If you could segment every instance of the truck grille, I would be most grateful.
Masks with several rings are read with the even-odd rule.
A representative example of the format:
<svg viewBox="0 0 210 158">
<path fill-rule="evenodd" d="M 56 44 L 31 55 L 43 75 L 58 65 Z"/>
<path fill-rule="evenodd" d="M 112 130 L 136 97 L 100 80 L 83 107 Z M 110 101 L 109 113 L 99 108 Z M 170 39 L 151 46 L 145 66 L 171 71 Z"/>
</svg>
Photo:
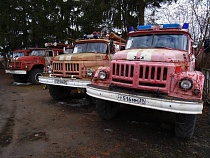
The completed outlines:
<svg viewBox="0 0 210 158">
<path fill-rule="evenodd" d="M 174 69 L 174 65 L 173 65 L 169 63 L 169 65 L 161 63 L 148 62 L 126 61 L 121 62 L 117 61 L 117 63 L 112 62 L 111 67 L 111 73 L 112 75 L 111 80 L 112 84 L 119 86 L 138 89 L 145 90 L 159 90 L 163 92 L 167 92 L 169 84 L 169 74 L 171 74 Z"/>
<path fill-rule="evenodd" d="M 13 69 L 21 69 L 21 62 L 20 62 L 14 61 L 16 62 L 11 62 L 10 65 L 11 65 Z"/>
<path fill-rule="evenodd" d="M 70 76 L 74 75 L 74 77 L 78 77 L 79 76 L 80 68 L 79 63 L 73 63 L 57 62 L 53 62 L 53 75 L 57 76 L 68 77 L 72 77 Z"/>
</svg>

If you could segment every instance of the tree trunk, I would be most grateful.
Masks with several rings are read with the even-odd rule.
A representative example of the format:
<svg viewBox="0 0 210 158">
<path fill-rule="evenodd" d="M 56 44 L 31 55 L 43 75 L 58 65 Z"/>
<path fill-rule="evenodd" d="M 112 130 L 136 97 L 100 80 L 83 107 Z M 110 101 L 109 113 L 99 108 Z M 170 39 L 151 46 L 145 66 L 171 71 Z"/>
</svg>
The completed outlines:
<svg viewBox="0 0 210 158">
<path fill-rule="evenodd" d="M 138 16 L 138 25 L 144 25 L 144 12 L 146 5 L 144 1 L 145 0 L 140 0 L 138 6 L 139 15 Z"/>
</svg>

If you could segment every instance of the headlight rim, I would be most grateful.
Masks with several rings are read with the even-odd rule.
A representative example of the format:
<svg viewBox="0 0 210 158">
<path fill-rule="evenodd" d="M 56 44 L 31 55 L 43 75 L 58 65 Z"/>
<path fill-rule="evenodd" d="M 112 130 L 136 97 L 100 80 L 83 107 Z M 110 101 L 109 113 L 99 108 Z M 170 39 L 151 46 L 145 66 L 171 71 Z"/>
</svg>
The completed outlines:
<svg viewBox="0 0 210 158">
<path fill-rule="evenodd" d="M 184 90 L 188 90 L 192 89 L 193 85 L 193 83 L 191 79 L 189 78 L 182 78 L 179 83 L 179 87 Z M 191 85 L 187 88 L 183 87 L 182 84 L 184 81 L 189 81 Z"/>
<path fill-rule="evenodd" d="M 93 76 L 94 72 L 93 74 L 94 71 L 91 69 L 87 69 L 86 74 L 86 75 L 90 77 Z"/>
<path fill-rule="evenodd" d="M 98 73 L 98 78 L 101 80 L 106 80 L 108 77 L 108 75 L 106 71 L 102 70 Z M 104 77 L 102 78 L 99 76 L 104 75 Z"/>
</svg>

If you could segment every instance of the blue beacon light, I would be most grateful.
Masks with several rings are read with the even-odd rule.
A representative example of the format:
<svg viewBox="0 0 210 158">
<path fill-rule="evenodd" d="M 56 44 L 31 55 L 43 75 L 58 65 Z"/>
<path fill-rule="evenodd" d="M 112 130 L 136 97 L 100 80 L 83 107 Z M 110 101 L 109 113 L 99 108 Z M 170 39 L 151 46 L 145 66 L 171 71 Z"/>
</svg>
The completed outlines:
<svg viewBox="0 0 210 158">
<path fill-rule="evenodd" d="M 129 32 L 133 32 L 134 30 L 133 26 L 130 26 L 129 28 Z"/>
<path fill-rule="evenodd" d="M 167 29 L 172 28 L 180 28 L 180 24 L 163 24 L 162 28 L 166 28 L 164 29 L 169 28 Z"/>
<path fill-rule="evenodd" d="M 152 25 L 139 25 L 138 27 L 137 25 L 137 30 L 147 30 L 152 29 Z"/>
<path fill-rule="evenodd" d="M 182 29 L 188 29 L 189 27 L 189 23 L 184 23 L 182 27 Z"/>
</svg>

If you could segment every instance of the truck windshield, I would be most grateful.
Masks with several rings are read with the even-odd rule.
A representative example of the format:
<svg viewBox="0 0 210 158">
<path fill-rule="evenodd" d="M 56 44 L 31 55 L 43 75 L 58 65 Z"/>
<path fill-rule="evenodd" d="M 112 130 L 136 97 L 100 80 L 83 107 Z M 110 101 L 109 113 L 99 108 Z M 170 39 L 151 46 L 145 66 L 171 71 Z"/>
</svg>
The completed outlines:
<svg viewBox="0 0 210 158">
<path fill-rule="evenodd" d="M 30 56 L 45 56 L 45 51 L 43 50 L 32 50 L 30 54 Z"/>
<path fill-rule="evenodd" d="M 107 49 L 107 44 L 105 43 L 82 43 L 80 44 L 75 44 L 75 46 L 73 52 L 74 53 L 86 53 L 93 52 L 106 53 Z"/>
<path fill-rule="evenodd" d="M 12 58 L 19 57 L 20 57 L 24 56 L 24 52 L 12 52 Z"/>
<path fill-rule="evenodd" d="M 66 48 L 64 53 L 72 53 L 73 52 L 73 48 Z"/>
<path fill-rule="evenodd" d="M 137 36 L 133 36 L 129 37 L 129 38 L 126 45 L 126 49 L 141 48 L 169 48 L 174 49 L 183 50 L 187 51 L 188 45 L 188 43 L 187 36 L 180 34 L 156 34 L 154 35 L 149 35 Z"/>
</svg>

